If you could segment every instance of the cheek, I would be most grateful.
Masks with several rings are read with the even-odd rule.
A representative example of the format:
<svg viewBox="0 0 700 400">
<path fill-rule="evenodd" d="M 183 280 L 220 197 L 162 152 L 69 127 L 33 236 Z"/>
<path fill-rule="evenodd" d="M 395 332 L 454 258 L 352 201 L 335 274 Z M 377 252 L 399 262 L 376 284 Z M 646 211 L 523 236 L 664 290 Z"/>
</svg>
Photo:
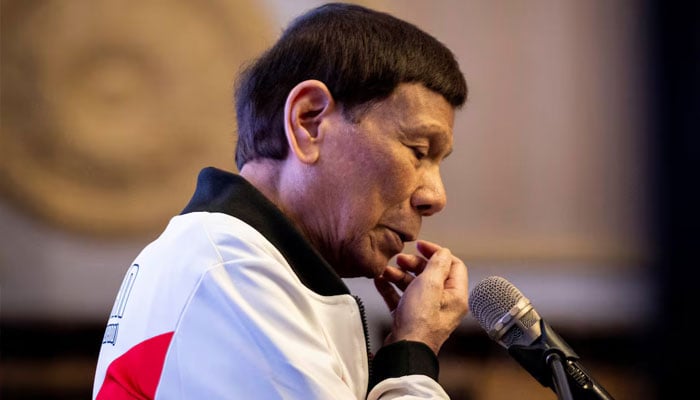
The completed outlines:
<svg viewBox="0 0 700 400">
<path fill-rule="evenodd" d="M 395 143 L 385 142 L 362 148 L 345 155 L 349 161 L 341 174 L 351 178 L 346 180 L 349 187 L 345 193 L 346 199 L 352 198 L 356 207 L 364 210 L 368 214 L 382 214 L 388 208 L 404 202 L 411 194 L 416 185 L 418 175 L 415 162 L 410 151 Z"/>
<path fill-rule="evenodd" d="M 403 162 L 395 160 L 392 162 L 388 162 L 379 170 L 381 182 L 383 197 L 386 201 L 393 203 L 400 202 L 410 197 L 412 190 L 416 184 L 417 175 L 415 166 L 408 162 Z"/>
<path fill-rule="evenodd" d="M 413 178 L 408 168 L 400 166 L 395 162 L 379 162 L 374 164 L 364 163 L 362 168 L 355 167 L 356 181 L 349 185 L 343 196 L 342 202 L 346 204 L 341 208 L 344 222 L 338 225 L 344 230 L 343 235 L 347 238 L 352 237 L 356 239 L 364 237 L 368 232 L 374 229 L 390 211 L 402 207 L 410 197 Z"/>
<path fill-rule="evenodd" d="M 414 159 L 412 151 L 396 141 L 390 139 L 378 140 L 371 146 L 366 146 L 360 155 L 361 160 L 361 164 L 368 174 L 375 176 L 381 180 L 390 181 L 394 181 L 399 178 L 402 178 L 408 175 L 410 171 L 415 170 Z"/>
</svg>

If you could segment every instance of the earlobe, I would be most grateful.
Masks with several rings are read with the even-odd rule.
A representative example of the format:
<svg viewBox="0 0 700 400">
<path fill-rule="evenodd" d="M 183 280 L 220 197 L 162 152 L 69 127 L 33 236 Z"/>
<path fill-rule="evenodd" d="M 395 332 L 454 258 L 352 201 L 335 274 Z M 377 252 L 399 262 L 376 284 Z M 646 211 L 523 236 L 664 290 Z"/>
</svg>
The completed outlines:
<svg viewBox="0 0 700 400">
<path fill-rule="evenodd" d="M 286 100 L 284 113 L 285 131 L 290 150 L 290 155 L 295 156 L 302 162 L 310 164 L 315 163 L 320 155 L 320 145 L 323 139 L 323 131 L 321 123 L 333 108 L 334 101 L 330 92 L 324 83 L 317 80 L 308 80 L 299 83 L 291 90 Z"/>
</svg>

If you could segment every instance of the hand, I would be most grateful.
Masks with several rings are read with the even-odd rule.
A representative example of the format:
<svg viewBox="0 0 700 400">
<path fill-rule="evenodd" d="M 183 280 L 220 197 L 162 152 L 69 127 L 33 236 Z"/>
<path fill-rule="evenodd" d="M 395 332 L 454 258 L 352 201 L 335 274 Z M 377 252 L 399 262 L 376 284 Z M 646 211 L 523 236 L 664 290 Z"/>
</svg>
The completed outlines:
<svg viewBox="0 0 700 400">
<path fill-rule="evenodd" d="M 374 278 L 375 286 L 389 308 L 393 316 L 392 331 L 385 340 L 385 345 L 402 340 L 419 341 L 429 346 L 437 355 L 442 345 L 457 327 L 468 310 L 468 275 L 467 268 L 463 262 L 452 254 L 450 250 L 430 242 L 420 240 L 415 244 L 422 257 L 418 255 L 401 254 L 397 256 L 397 267 L 388 266 L 380 277 Z M 397 289 L 403 291 L 402 296 Z"/>
</svg>

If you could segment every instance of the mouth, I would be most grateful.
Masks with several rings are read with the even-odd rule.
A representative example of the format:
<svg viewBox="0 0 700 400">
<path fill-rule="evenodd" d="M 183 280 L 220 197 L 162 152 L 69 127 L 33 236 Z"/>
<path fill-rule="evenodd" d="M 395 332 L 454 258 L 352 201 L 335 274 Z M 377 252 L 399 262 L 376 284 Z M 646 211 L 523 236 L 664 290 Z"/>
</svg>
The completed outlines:
<svg viewBox="0 0 700 400">
<path fill-rule="evenodd" d="M 383 242 L 386 247 L 384 249 L 386 253 L 385 254 L 389 256 L 393 256 L 403 251 L 406 242 L 409 242 L 417 240 L 416 234 L 414 234 L 407 230 L 402 230 L 398 228 L 385 225 L 381 225 L 380 228 L 384 236 Z"/>
<path fill-rule="evenodd" d="M 391 228 L 387 228 L 391 231 L 396 234 L 402 243 L 414 241 L 417 239 L 416 235 L 411 234 L 406 232 L 401 231 Z"/>
</svg>

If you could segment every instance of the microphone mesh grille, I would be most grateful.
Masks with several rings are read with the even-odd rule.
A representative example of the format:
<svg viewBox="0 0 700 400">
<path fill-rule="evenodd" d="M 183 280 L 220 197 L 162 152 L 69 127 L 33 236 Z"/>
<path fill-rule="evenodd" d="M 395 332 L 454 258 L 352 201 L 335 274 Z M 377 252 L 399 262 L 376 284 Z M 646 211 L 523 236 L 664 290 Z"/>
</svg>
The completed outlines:
<svg viewBox="0 0 700 400">
<path fill-rule="evenodd" d="M 490 332 L 495 326 L 499 319 L 509 312 L 524 296 L 517 288 L 504 278 L 496 276 L 491 276 L 478 283 L 473 289 L 469 298 L 469 305 L 471 312 L 485 331 Z M 507 348 L 513 345 L 529 345 L 533 339 L 528 335 L 517 325 L 513 325 L 498 341 Z M 519 318 L 524 328 L 528 330 L 540 321 L 539 315 L 533 308 Z"/>
<path fill-rule="evenodd" d="M 474 316 L 482 328 L 488 332 L 495 326 L 496 322 L 514 306 L 524 295 L 517 288 L 504 278 L 497 276 L 490 276 L 479 283 L 473 288 L 469 297 L 469 307 L 473 316 Z"/>
</svg>

